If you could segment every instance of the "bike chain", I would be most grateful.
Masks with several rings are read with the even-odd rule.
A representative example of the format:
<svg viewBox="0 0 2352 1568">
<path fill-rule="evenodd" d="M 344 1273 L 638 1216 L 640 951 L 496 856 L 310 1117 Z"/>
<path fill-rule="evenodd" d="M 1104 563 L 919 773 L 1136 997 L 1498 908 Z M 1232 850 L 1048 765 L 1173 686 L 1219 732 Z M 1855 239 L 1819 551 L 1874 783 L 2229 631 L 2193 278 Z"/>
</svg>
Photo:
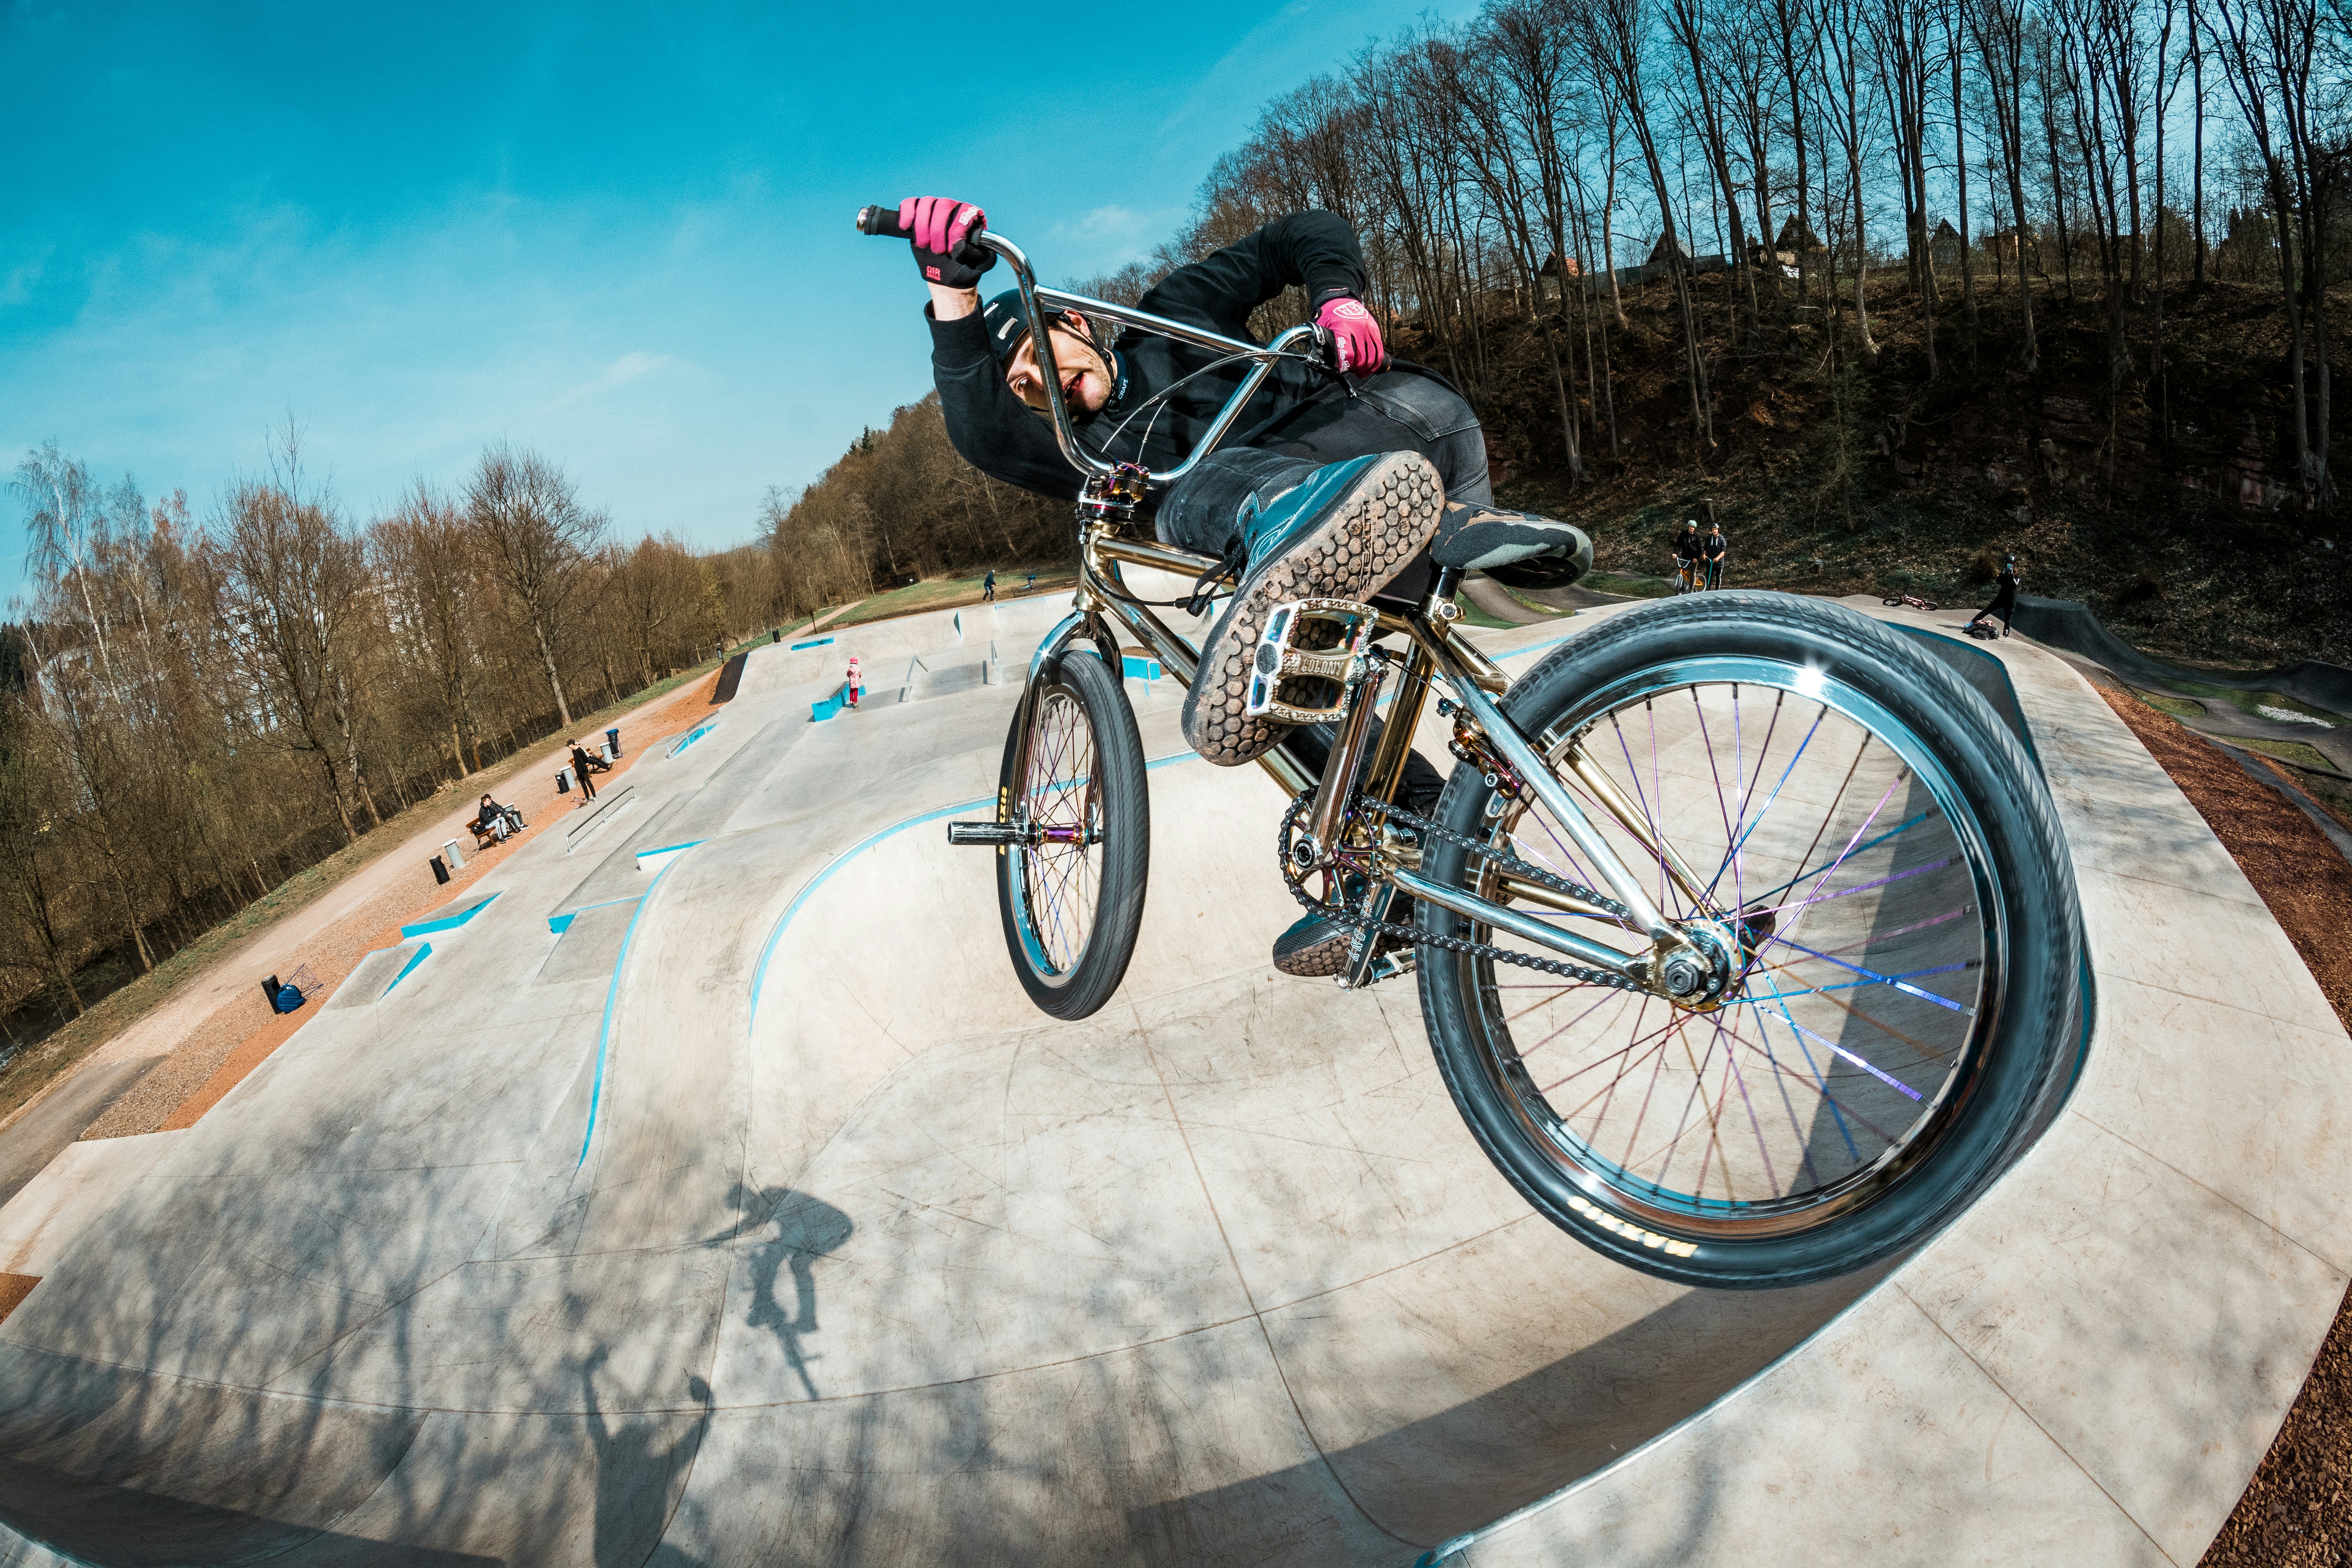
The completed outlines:
<svg viewBox="0 0 2352 1568">
<path fill-rule="evenodd" d="M 1286 884 L 1301 906 L 1376 940 L 1382 937 L 1530 969 L 1610 988 L 1646 994 L 1646 988 L 1617 974 L 1423 930 L 1419 925 L 1378 920 L 1361 911 L 1361 902 L 1331 904 L 1313 897 L 1293 875 L 1289 850 L 1298 820 L 1313 801 L 1312 793 L 1301 795 L 1284 816 L 1277 844 Z M 1386 820 L 1423 834 L 1424 845 L 1433 835 L 1494 864 L 1561 893 L 1589 902 L 1622 920 L 1631 920 L 1630 910 L 1612 900 L 1392 805 L 1386 807 Z M 1360 810 L 1363 800 L 1359 795 L 1354 805 Z"/>
</svg>

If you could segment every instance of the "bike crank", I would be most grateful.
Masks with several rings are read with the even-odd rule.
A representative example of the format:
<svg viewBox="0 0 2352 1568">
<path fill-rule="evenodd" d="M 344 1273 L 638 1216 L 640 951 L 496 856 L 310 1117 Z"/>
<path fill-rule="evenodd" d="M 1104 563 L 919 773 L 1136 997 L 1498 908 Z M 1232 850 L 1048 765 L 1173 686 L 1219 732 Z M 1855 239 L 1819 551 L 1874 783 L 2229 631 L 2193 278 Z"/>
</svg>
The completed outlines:
<svg viewBox="0 0 2352 1568">
<path fill-rule="evenodd" d="M 1353 957 L 1360 962 L 1365 944 L 1383 938 L 1498 962 L 1612 988 L 1643 993 L 1648 988 L 1627 977 L 1530 953 L 1425 931 L 1420 926 L 1379 919 L 1366 910 L 1373 892 L 1392 886 L 1371 855 L 1341 849 L 1320 857 L 1297 833 L 1297 824 L 1313 801 L 1311 793 L 1296 799 L 1282 822 L 1278 848 L 1286 885 L 1300 905 L 1358 932 Z M 1631 914 L 1613 900 L 1392 805 L 1385 807 L 1386 825 L 1458 845 L 1511 875 L 1624 921 Z M 1315 869 L 1334 870 L 1341 901 L 1335 904 L 1318 898 L 1303 886 L 1303 877 Z M 1351 961 L 1349 974 L 1366 973 L 1367 965 Z M 1349 816 L 1354 816 L 1364 802 L 1360 795 L 1350 802 Z"/>
</svg>

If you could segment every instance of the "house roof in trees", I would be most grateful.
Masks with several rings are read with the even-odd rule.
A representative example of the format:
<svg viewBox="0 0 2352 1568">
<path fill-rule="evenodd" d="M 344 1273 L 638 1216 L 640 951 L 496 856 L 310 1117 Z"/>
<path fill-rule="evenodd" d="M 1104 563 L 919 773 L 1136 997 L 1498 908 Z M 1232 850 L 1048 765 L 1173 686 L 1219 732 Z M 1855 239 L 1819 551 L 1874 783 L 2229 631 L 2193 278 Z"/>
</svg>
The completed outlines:
<svg viewBox="0 0 2352 1568">
<path fill-rule="evenodd" d="M 1652 263 L 1663 262 L 1669 258 L 1669 237 L 1663 237 L 1649 254 L 1648 260 Z M 1676 254 L 1685 262 L 1693 259 L 1691 252 L 1676 238 L 1672 240 L 1673 254 Z"/>
<path fill-rule="evenodd" d="M 1802 224 L 1795 215 L 1790 215 L 1785 222 L 1775 243 L 1775 248 L 1780 250 L 1818 250 L 1823 248 L 1822 244 L 1807 225 Z"/>
</svg>

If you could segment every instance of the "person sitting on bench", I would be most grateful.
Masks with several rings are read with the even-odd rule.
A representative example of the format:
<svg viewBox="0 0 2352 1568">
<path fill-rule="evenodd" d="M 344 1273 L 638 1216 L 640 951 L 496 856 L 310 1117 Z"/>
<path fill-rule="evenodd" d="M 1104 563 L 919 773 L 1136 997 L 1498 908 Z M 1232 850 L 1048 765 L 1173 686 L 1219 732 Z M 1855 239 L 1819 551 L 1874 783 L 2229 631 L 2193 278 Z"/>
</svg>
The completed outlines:
<svg viewBox="0 0 2352 1568">
<path fill-rule="evenodd" d="M 480 798 L 477 817 L 467 825 L 475 836 L 478 848 L 488 842 L 501 842 L 512 832 L 519 830 L 522 825 L 520 812 L 510 806 L 502 805 L 486 792 Z"/>
</svg>

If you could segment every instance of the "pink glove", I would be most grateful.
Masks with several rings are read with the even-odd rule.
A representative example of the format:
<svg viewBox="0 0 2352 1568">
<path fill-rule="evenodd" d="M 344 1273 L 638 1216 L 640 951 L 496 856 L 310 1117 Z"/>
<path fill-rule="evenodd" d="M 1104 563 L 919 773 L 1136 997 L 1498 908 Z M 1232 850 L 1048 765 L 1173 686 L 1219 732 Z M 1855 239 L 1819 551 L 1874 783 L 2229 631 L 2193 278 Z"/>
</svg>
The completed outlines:
<svg viewBox="0 0 2352 1568">
<path fill-rule="evenodd" d="M 1380 329 L 1371 314 L 1359 300 L 1340 295 L 1327 301 L 1317 313 L 1316 323 L 1331 334 L 1340 371 L 1367 377 L 1382 369 L 1388 359 Z"/>
<path fill-rule="evenodd" d="M 898 226 L 910 240 L 925 280 L 951 288 L 971 288 L 996 259 L 992 253 L 966 246 L 972 232 L 985 228 L 985 214 L 980 207 L 950 198 L 919 197 L 902 200 L 898 210 Z"/>
</svg>

